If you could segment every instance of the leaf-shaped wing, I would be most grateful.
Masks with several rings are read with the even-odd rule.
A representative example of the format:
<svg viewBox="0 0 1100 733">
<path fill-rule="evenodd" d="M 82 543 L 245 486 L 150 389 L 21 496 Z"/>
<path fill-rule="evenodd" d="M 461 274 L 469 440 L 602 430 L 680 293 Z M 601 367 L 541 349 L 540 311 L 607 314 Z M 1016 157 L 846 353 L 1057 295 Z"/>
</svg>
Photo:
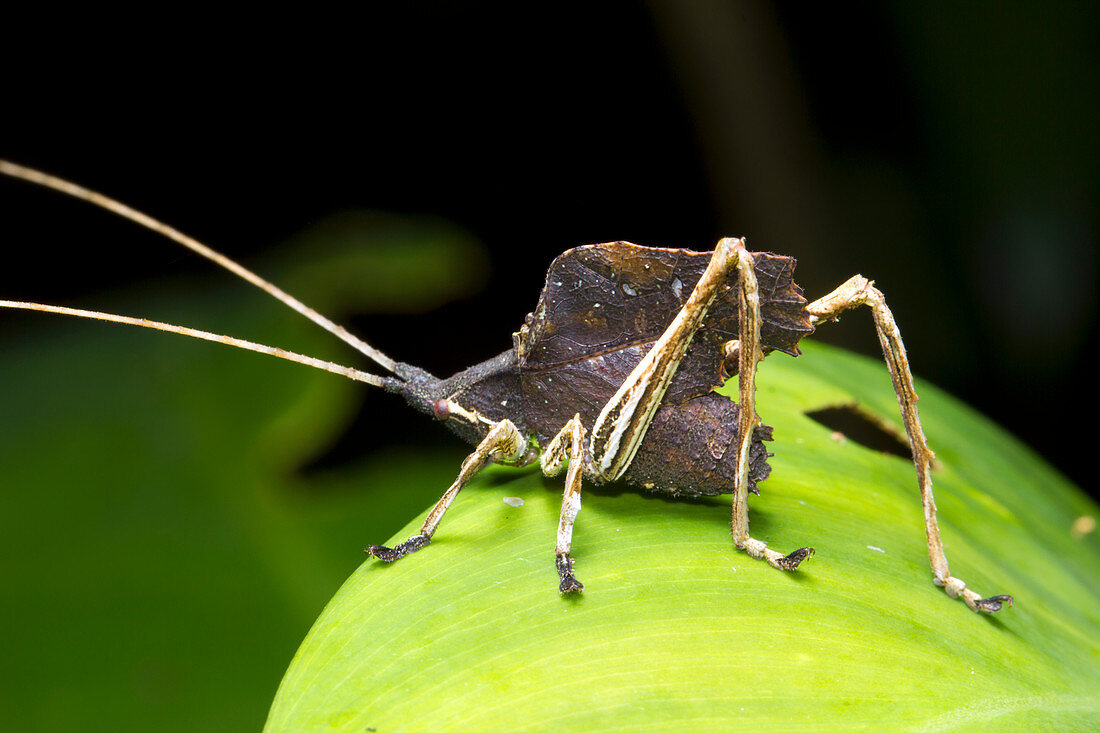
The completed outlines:
<svg viewBox="0 0 1100 733">
<path fill-rule="evenodd" d="M 711 259 L 711 253 L 678 249 L 648 248 L 623 241 L 578 247 L 561 254 L 551 265 L 538 305 L 515 340 L 523 393 L 545 407 L 559 425 L 577 413 L 593 418 L 678 313 Z M 734 289 L 736 273 L 732 273 L 724 291 L 714 302 L 670 386 L 665 402 L 681 402 L 703 394 L 722 384 L 722 344 L 738 337 L 738 300 Z M 795 262 L 792 258 L 765 253 L 755 253 L 755 270 L 761 294 L 762 340 L 765 351 L 778 350 L 797 356 L 799 339 L 811 330 L 804 308 L 806 300 L 792 278 Z"/>
</svg>

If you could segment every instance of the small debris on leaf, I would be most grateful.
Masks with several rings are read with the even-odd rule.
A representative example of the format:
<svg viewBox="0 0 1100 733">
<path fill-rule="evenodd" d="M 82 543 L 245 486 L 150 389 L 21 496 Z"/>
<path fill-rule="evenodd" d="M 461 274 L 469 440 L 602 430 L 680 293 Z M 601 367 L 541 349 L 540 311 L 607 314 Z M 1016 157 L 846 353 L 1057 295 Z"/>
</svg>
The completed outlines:
<svg viewBox="0 0 1100 733">
<path fill-rule="evenodd" d="M 1094 517 L 1088 515 L 1084 515 L 1077 518 L 1073 523 L 1071 530 L 1071 536 L 1077 540 L 1093 532 L 1096 528 L 1096 521 Z"/>
</svg>

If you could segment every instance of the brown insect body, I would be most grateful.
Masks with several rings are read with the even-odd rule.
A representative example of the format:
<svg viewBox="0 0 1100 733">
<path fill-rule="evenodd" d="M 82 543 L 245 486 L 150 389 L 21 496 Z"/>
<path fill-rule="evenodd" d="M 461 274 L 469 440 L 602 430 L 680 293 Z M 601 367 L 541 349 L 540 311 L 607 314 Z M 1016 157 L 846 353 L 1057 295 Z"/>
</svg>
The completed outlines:
<svg viewBox="0 0 1100 733">
<path fill-rule="evenodd" d="M 445 399 L 476 412 L 490 422 L 446 419 L 447 426 L 473 445 L 483 440 L 491 424 L 508 418 L 543 449 L 574 414 L 589 431 L 601 410 L 673 320 L 706 268 L 712 254 L 687 250 L 644 247 L 621 241 L 574 248 L 557 257 L 551 266 L 537 307 L 514 337 L 512 349 L 443 381 L 411 365 L 400 364 L 386 388 L 404 395 L 411 405 L 440 419 L 434 403 Z M 733 491 L 739 404 L 713 391 L 737 372 L 737 361 L 725 359 L 722 345 L 738 337 L 738 302 L 732 281 L 709 309 L 703 326 L 695 335 L 633 460 L 619 481 L 638 488 L 676 495 L 716 495 Z M 793 281 L 794 258 L 755 252 L 755 270 L 761 293 L 761 337 L 763 348 L 798 355 L 798 339 L 812 331 L 801 290 Z M 770 473 L 764 441 L 772 439 L 770 426 L 756 427 L 750 457 L 749 490 L 758 494 L 757 484 Z"/>
</svg>

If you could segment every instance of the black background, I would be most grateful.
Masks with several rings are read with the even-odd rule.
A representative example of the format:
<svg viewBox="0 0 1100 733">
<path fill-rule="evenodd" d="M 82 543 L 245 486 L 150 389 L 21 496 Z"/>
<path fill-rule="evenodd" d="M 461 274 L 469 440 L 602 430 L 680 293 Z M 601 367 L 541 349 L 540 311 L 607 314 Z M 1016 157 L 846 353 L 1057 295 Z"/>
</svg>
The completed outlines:
<svg viewBox="0 0 1100 733">
<path fill-rule="evenodd" d="M 564 4 L 542 14 L 509 2 L 366 4 L 349 14 L 264 9 L 251 16 L 161 10 L 135 15 L 8 19 L 0 155 L 94 187 L 183 229 L 244 262 L 335 210 L 369 208 L 449 218 L 488 246 L 492 265 L 485 293 L 429 315 L 355 319 L 354 328 L 386 352 L 444 375 L 508 348 L 510 335 L 533 304 L 552 256 L 576 244 L 613 240 L 708 249 L 723 235 L 747 235 L 751 248 L 795 255 L 807 296 L 818 297 L 857 271 L 878 281 L 899 321 L 915 372 L 956 394 L 1013 431 L 1090 492 L 1094 391 L 1085 350 L 1095 330 L 1097 198 L 1097 10 L 1054 3 L 789 5 L 669 2 Z M 14 182 L 2 182 L 0 297 L 74 304 L 93 292 L 211 266 L 170 246 L 150 247 L 148 234 L 89 208 Z M 819 337 L 871 355 L 878 351 L 869 318 L 851 317 Z M 387 433 L 416 440 L 415 416 Z M 384 439 L 361 425 L 356 442 Z"/>
</svg>

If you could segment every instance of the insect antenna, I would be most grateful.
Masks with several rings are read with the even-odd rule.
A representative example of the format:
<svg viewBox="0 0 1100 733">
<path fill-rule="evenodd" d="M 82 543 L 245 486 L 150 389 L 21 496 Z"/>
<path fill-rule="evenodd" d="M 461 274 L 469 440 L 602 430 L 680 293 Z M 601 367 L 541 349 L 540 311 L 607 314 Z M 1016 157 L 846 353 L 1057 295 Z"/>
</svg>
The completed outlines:
<svg viewBox="0 0 1100 733">
<path fill-rule="evenodd" d="M 23 309 L 112 322 L 154 329 L 214 342 L 261 353 L 344 376 L 350 379 L 383 388 L 385 379 L 376 375 L 342 365 L 274 347 L 228 336 L 151 320 L 108 313 L 63 307 L 30 302 L 0 300 L 0 308 Z"/>
<path fill-rule="evenodd" d="M 0 158 L 0 173 L 54 190 L 103 208 L 166 237 L 219 265 L 259 288 L 347 343 L 387 371 L 393 372 L 397 364 L 394 360 L 361 340 L 340 326 L 253 272 L 180 231 L 118 201 L 74 183 Z M 4 300 L 4 307 L 25 307 L 32 310 L 41 310 L 145 326 L 162 330 L 180 329 L 175 332 L 227 343 L 236 340 L 229 337 L 206 338 L 215 334 L 197 336 L 199 332 L 185 333 L 192 330 L 178 327 L 160 328 L 169 325 L 136 319 L 122 320 L 122 316 L 102 317 L 109 314 L 67 311 L 37 304 L 21 304 Z M 241 347 L 256 350 L 257 343 Z"/>
</svg>

